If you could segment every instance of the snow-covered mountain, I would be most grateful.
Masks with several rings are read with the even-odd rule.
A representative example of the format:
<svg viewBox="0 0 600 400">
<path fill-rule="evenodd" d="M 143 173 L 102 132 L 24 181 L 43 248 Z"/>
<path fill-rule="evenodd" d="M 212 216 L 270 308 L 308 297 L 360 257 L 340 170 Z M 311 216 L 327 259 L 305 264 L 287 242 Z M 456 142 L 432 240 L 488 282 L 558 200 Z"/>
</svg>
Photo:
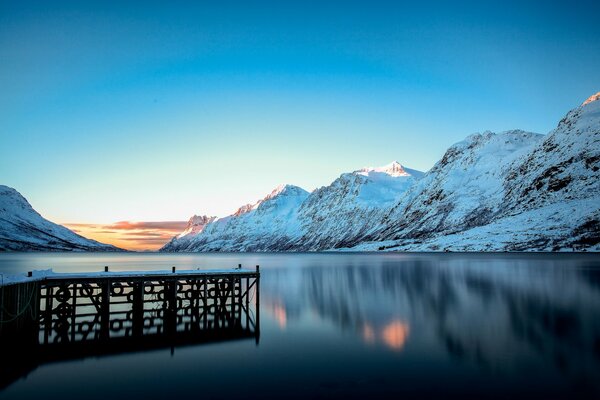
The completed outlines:
<svg viewBox="0 0 600 400">
<path fill-rule="evenodd" d="M 161 251 L 254 251 L 315 250 L 345 246 L 349 239 L 357 239 L 374 227 L 371 223 L 377 221 L 423 173 L 403 167 L 397 161 L 380 168 L 364 168 L 353 172 L 343 174 L 330 185 L 318 189 L 311 193 L 293 185 L 284 185 L 279 187 L 266 197 L 256 203 L 244 205 L 231 215 L 208 223 L 201 232 L 182 234 L 172 239 Z"/>
<path fill-rule="evenodd" d="M 555 129 L 545 136 L 516 131 L 496 135 L 488 134 L 472 136 L 449 149 L 443 158 L 411 192 L 386 217 L 379 232 L 366 239 L 375 243 L 359 244 L 360 249 L 372 249 L 384 246 L 400 250 L 555 250 L 586 246 L 599 250 L 600 232 L 600 94 L 596 94 L 564 117 Z"/>
<path fill-rule="evenodd" d="M 202 230 L 179 235 L 161 250 L 168 251 L 310 251 L 340 249 L 365 250 L 535 250 L 558 250 L 584 246 L 592 250 L 600 250 L 600 92 L 563 117 L 556 129 L 546 135 L 516 130 L 499 133 L 486 132 L 472 135 L 449 148 L 441 160 L 426 174 L 406 168 L 396 162 L 380 168 L 366 168 L 343 174 L 331 184 L 309 193 L 292 185 L 281 188 L 257 203 L 244 206 L 230 216 L 209 222 Z M 286 188 L 294 188 L 289 195 Z"/>
<path fill-rule="evenodd" d="M 264 198 L 255 203 L 242 206 L 236 212 L 229 216 L 211 221 L 205 225 L 201 231 L 174 238 L 160 250 L 162 251 L 253 251 L 286 250 L 297 237 L 300 227 L 298 219 L 298 210 L 301 203 L 305 200 L 309 193 L 303 189 L 292 185 L 281 185 Z"/>
<path fill-rule="evenodd" d="M 524 156 L 537 144 L 542 141 L 543 135 L 521 131 L 509 131 L 496 134 L 491 132 L 472 135 L 449 148 L 441 160 L 412 188 L 396 204 L 381 222 L 382 230 L 372 239 L 379 240 L 400 239 L 409 238 L 416 241 L 443 233 L 453 233 L 486 224 L 500 212 L 504 196 L 503 186 L 512 161 Z"/>
<path fill-rule="evenodd" d="M 85 238 L 62 226 L 48 221 L 35 211 L 25 198 L 17 190 L 0 184 L 0 251 L 119 251 L 116 247 Z"/>
<path fill-rule="evenodd" d="M 359 241 L 369 232 L 379 226 L 380 221 L 393 205 L 397 203 L 410 188 L 425 174 L 421 172 L 404 167 L 396 161 L 381 168 L 365 168 L 349 173 L 343 174 L 330 185 L 315 190 L 300 207 L 299 215 L 302 222 L 303 234 L 298 243 L 298 249 L 313 251 L 345 247 Z"/>
</svg>

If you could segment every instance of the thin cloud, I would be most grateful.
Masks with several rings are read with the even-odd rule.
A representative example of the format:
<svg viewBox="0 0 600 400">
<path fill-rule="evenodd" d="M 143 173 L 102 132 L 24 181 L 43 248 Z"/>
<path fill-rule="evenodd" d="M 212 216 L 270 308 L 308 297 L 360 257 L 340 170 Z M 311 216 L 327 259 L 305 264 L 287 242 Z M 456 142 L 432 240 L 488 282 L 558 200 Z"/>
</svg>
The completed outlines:
<svg viewBox="0 0 600 400">
<path fill-rule="evenodd" d="M 129 235 L 133 236 L 140 235 L 158 237 L 169 237 L 169 239 L 172 235 L 163 232 L 149 231 L 141 231 L 137 230 L 135 231 L 131 231 L 123 232 L 120 234 L 125 235 Z"/>
<path fill-rule="evenodd" d="M 120 240 L 142 243 L 160 244 L 164 244 L 166 243 L 165 238 L 161 238 L 143 237 L 140 237 L 136 238 L 123 238 Z"/>
<path fill-rule="evenodd" d="M 71 227 L 75 227 L 75 228 L 79 227 L 84 228 L 98 228 L 97 224 L 79 223 L 63 223 L 63 225 Z"/>
<path fill-rule="evenodd" d="M 104 229 L 127 230 L 142 229 L 140 230 L 150 229 L 154 229 L 174 231 L 180 231 L 184 229 L 187 225 L 187 221 L 163 221 L 141 222 L 124 221 L 120 221 L 113 224 L 103 226 Z"/>
</svg>

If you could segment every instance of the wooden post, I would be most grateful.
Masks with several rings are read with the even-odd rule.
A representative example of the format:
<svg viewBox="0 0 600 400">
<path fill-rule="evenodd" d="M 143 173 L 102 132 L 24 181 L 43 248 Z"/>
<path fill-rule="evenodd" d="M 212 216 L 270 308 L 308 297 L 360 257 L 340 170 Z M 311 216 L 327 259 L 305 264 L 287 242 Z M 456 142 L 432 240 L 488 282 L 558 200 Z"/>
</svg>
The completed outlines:
<svg viewBox="0 0 600 400">
<path fill-rule="evenodd" d="M 166 297 L 168 307 L 164 311 L 165 315 L 164 319 L 165 335 L 172 335 L 176 333 L 177 329 L 177 280 L 171 281 L 165 281 Z"/>
<path fill-rule="evenodd" d="M 207 321 L 208 315 L 208 278 L 205 277 L 203 280 L 203 286 L 204 284 L 203 293 L 203 298 L 204 304 L 203 317 L 204 315 L 203 322 L 203 328 L 206 329 L 207 327 L 208 319 Z"/>
<path fill-rule="evenodd" d="M 231 276 L 229 279 L 229 285 L 231 292 L 231 304 L 229 316 L 229 327 L 233 326 L 234 316 L 235 301 L 234 298 L 234 284 L 235 286 L 234 280 Z M 226 311 L 227 310 L 226 306 L 227 300 L 227 298 L 225 298 L 224 310 Z"/>
<path fill-rule="evenodd" d="M 256 329 L 255 335 L 256 345 L 258 346 L 260 338 L 260 278 L 259 265 L 256 265 L 256 274 L 257 272 L 256 281 Z"/>
<path fill-rule="evenodd" d="M 246 277 L 245 280 L 246 284 L 245 293 L 245 304 L 247 310 L 249 306 L 249 298 L 250 278 Z"/>
<path fill-rule="evenodd" d="M 132 332 L 133 336 L 140 336 L 143 334 L 144 314 L 144 281 L 142 280 L 135 283 L 133 287 L 133 293 L 132 316 Z"/>
</svg>

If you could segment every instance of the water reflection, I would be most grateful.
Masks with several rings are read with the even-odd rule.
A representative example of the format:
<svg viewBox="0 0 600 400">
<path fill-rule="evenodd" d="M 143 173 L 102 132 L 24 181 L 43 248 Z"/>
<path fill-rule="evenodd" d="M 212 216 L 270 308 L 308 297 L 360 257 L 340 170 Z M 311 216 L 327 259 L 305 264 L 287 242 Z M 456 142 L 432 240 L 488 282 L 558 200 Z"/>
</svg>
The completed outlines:
<svg viewBox="0 0 600 400">
<path fill-rule="evenodd" d="M 381 337 L 385 344 L 390 348 L 394 350 L 401 350 L 404 346 L 409 334 L 409 326 L 407 323 L 400 321 L 394 321 L 384 327 Z"/>
<path fill-rule="evenodd" d="M 279 299 L 273 302 L 268 300 L 263 303 L 263 308 L 264 306 L 265 311 L 272 315 L 281 330 L 285 330 L 287 323 L 287 312 L 285 307 Z"/>
<path fill-rule="evenodd" d="M 292 270 L 278 269 L 265 274 L 264 284 L 267 301 L 276 298 L 268 312 L 284 327 L 302 319 L 309 312 L 324 321 L 333 322 L 340 330 L 352 333 L 367 345 L 382 344 L 391 351 L 397 352 L 414 343 L 415 347 L 440 346 L 451 359 L 472 364 L 488 370 L 501 370 L 525 363 L 544 366 L 550 365 L 565 377 L 581 385 L 596 386 L 594 379 L 600 371 L 600 296 L 597 283 L 598 273 L 589 269 L 567 268 L 552 262 L 532 268 L 530 262 L 507 262 L 494 265 L 460 261 L 444 263 L 418 260 L 400 263 L 384 261 L 379 263 L 324 267 L 318 266 Z"/>
</svg>

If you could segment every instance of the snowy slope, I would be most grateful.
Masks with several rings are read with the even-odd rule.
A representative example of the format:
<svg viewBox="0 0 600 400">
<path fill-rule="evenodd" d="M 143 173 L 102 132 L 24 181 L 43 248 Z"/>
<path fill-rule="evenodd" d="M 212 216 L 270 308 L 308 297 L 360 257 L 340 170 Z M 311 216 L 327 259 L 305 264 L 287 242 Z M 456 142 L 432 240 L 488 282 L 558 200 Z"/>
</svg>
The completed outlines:
<svg viewBox="0 0 600 400">
<path fill-rule="evenodd" d="M 588 251 L 600 251 L 600 239 L 597 221 L 600 220 L 600 208 L 596 203 L 586 200 L 564 201 L 512 215 L 498 218 L 488 224 L 449 234 L 433 235 L 427 238 L 404 238 L 400 240 L 374 241 L 366 241 L 345 250 L 360 251 L 375 251 L 379 250 L 394 251 L 572 251 L 574 245 L 579 251 L 583 244 Z M 597 222 L 590 224 L 590 220 Z"/>
<path fill-rule="evenodd" d="M 424 175 L 422 172 L 406 168 L 396 161 L 381 168 L 366 168 L 350 173 L 343 174 L 330 185 L 316 190 L 309 197 L 302 205 L 299 211 L 303 229 L 303 235 L 298 244 L 298 248 L 305 250 L 318 250 L 345 247 L 358 241 L 369 232 L 378 226 L 381 220 L 393 205 Z"/>
<path fill-rule="evenodd" d="M 43 218 L 40 214 L 36 212 L 22 195 L 14 189 L 0 184 L 0 251 L 115 251 L 121 249 L 85 238 L 62 226 L 51 222 Z"/>
<path fill-rule="evenodd" d="M 405 238 L 424 238 L 444 232 L 450 233 L 489 223 L 494 216 L 499 213 L 504 195 L 503 184 L 508 173 L 508 165 L 526 155 L 537 144 L 542 141 L 543 135 L 516 130 L 496 134 L 491 132 L 471 135 L 464 140 L 450 147 L 442 158 L 415 186 L 410 189 L 381 221 L 381 232 L 374 236 L 374 240 L 383 240 Z"/>
<path fill-rule="evenodd" d="M 506 188 L 505 205 L 508 210 L 515 211 L 529 210 L 563 200 L 582 199 L 598 199 L 600 195 L 600 93 L 591 97 L 579 107 L 569 112 L 559 123 L 556 129 L 549 133 L 545 140 L 523 159 L 511 166 L 511 172 L 505 183 Z"/>
<path fill-rule="evenodd" d="M 357 249 L 371 249 L 385 247 L 398 250 L 561 250 L 584 246 L 592 250 L 599 250 L 600 232 L 600 107 L 599 96 L 595 95 L 565 116 L 554 130 L 544 137 L 515 131 L 493 136 L 472 137 L 450 148 L 444 157 L 389 215 L 377 235 L 366 238 L 370 243 L 357 244 Z M 509 135 L 513 139 L 498 143 L 499 138 Z M 472 147 L 475 151 L 470 156 L 466 150 Z M 444 170 L 456 171 L 447 174 Z"/>
<path fill-rule="evenodd" d="M 303 189 L 292 185 L 281 185 L 264 198 L 253 204 L 243 206 L 232 215 L 214 220 L 205 225 L 202 231 L 194 235 L 189 235 L 180 239 L 174 238 L 171 242 L 161 249 L 161 251 L 257 251 L 280 250 L 288 249 L 293 241 L 297 238 L 300 227 L 297 216 L 299 206 L 305 200 L 309 193 Z"/>
<path fill-rule="evenodd" d="M 191 217 L 185 230 L 174 238 L 161 249 L 169 252 L 184 251 L 188 247 L 193 239 L 203 231 L 206 225 L 216 220 L 218 217 L 199 216 L 195 215 Z"/>
</svg>

